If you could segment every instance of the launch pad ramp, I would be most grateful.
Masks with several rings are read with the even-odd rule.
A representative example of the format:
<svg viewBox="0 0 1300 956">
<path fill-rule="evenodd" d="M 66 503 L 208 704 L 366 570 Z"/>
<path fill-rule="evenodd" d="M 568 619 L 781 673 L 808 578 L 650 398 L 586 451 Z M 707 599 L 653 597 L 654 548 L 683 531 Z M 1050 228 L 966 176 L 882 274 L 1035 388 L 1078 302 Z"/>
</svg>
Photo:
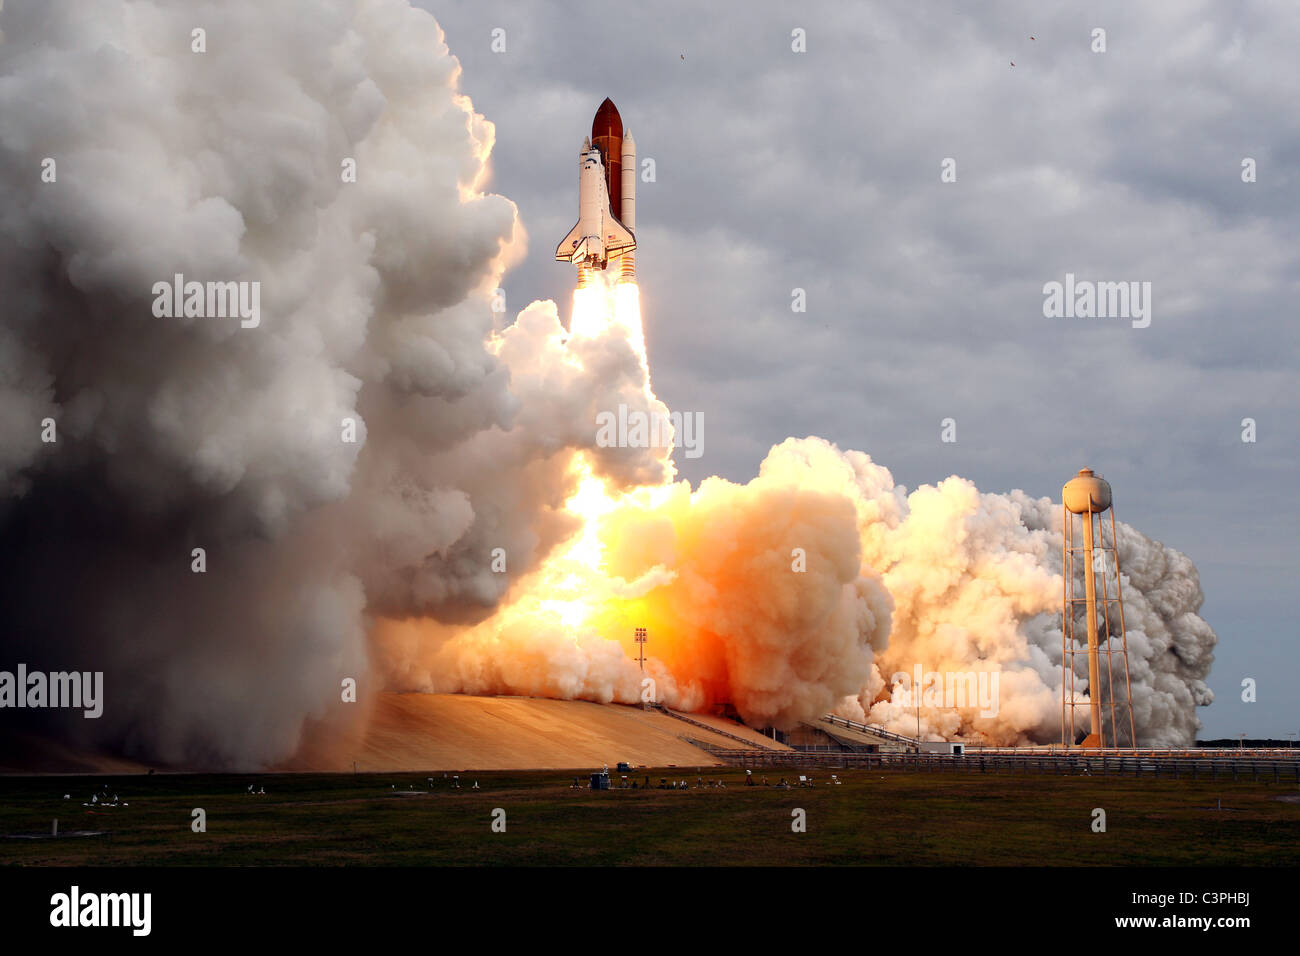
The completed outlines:
<svg viewBox="0 0 1300 956">
<path fill-rule="evenodd" d="M 821 722 L 882 740 L 912 748 L 916 748 L 918 744 L 918 739 L 889 731 L 880 726 L 861 723 L 833 714 L 827 714 L 820 718 Z"/>
</svg>

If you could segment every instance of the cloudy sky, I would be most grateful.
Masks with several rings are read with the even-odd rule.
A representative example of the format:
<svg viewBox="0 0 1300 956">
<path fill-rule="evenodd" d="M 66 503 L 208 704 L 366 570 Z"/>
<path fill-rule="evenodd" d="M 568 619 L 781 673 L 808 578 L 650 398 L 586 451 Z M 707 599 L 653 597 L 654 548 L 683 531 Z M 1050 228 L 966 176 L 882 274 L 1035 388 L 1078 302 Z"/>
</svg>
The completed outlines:
<svg viewBox="0 0 1300 956">
<path fill-rule="evenodd" d="M 683 477 L 749 480 L 769 447 L 789 436 L 815 435 L 870 454 L 910 488 L 958 473 L 990 492 L 1017 488 L 1054 499 L 1077 468 L 1089 464 L 1113 483 L 1118 518 L 1188 554 L 1200 569 L 1205 617 L 1220 635 L 1203 737 L 1298 733 L 1293 691 L 1300 677 L 1290 605 L 1300 532 L 1293 500 L 1300 407 L 1296 323 L 1300 136 L 1293 94 L 1300 86 L 1300 12 L 1285 3 L 1187 3 L 1134 10 L 1121 3 L 1073 4 L 1048 12 L 1038 4 L 789 4 L 416 2 L 435 13 L 464 69 L 461 86 L 496 128 L 492 188 L 518 204 L 530 251 L 505 282 L 511 312 L 540 297 L 568 303 L 573 270 L 552 260 L 554 247 L 576 219 L 576 153 L 598 103 L 610 95 L 657 175 L 638 187 L 638 266 L 655 389 L 672 409 L 704 414 L 704 456 L 677 462 Z M 1150 326 L 1119 319 L 1044 318 L 1043 285 L 1069 274 L 1088 280 L 1151 282 Z M 1258 681 L 1258 703 L 1241 702 L 1242 679 Z M 806 289 L 807 312 L 791 311 L 792 289 Z M 941 442 L 942 419 L 955 419 L 957 442 Z M 944 158 L 955 159 L 957 182 L 940 181 Z M 1255 160 L 1257 182 L 1242 182 L 1244 158 Z M 1256 421 L 1257 441 L 1242 442 L 1244 418 Z M 791 50 L 794 29 L 806 31 L 806 53 Z M 1105 30 L 1105 52 L 1092 51 L 1097 27 Z M 505 52 L 492 50 L 495 29 L 504 30 Z"/>
</svg>

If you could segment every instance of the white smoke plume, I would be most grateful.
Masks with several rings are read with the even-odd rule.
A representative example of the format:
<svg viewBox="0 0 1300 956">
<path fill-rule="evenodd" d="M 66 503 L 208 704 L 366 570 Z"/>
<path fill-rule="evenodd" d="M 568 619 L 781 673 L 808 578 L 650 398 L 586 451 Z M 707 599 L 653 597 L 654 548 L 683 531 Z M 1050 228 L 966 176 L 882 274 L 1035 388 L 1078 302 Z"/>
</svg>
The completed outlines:
<svg viewBox="0 0 1300 956">
<path fill-rule="evenodd" d="M 586 372 L 556 359 L 561 323 L 549 302 L 524 312 L 501 345 L 491 297 L 525 243 L 512 202 L 481 191 L 495 131 L 459 91 L 459 69 L 432 17 L 400 0 L 234 0 L 217 3 L 57 0 L 6 5 L 0 23 L 0 280 L 8 298 L 0 340 L 0 637 L 6 662 L 106 672 L 104 718 L 70 722 L 60 731 L 164 762 L 251 766 L 292 754 L 306 720 L 338 716 L 343 677 L 367 687 L 369 615 L 378 612 L 469 622 L 490 612 L 507 585 L 486 560 L 500 546 L 523 573 L 574 528 L 560 506 L 572 489 L 569 462 L 579 446 L 614 480 L 660 481 L 669 473 L 651 452 L 641 462 L 594 447 L 593 409 L 615 403 L 650 408 L 642 364 L 622 337 L 584 345 L 601 354 Z M 260 281 L 262 318 L 256 329 L 232 319 L 155 317 L 152 286 L 179 273 L 191 281 Z M 535 379 L 512 375 L 496 351 L 516 348 L 546 360 Z M 193 548 L 206 549 L 207 572 L 191 571 Z M 57 442 L 41 442 L 44 419 L 55 421 Z M 344 161 L 355 160 L 356 182 L 344 182 Z M 54 160 L 54 182 L 41 181 L 45 159 Z M 205 52 L 194 52 L 196 28 L 205 30 Z M 28 720 L 58 721 L 58 714 L 24 713 Z M 356 442 L 342 440 L 347 421 L 355 422 Z"/>
<path fill-rule="evenodd" d="M 492 308 L 498 286 L 527 241 L 512 202 L 485 191 L 495 130 L 460 91 L 459 67 L 432 18 L 401 0 L 237 0 L 199 5 L 181 0 L 11 0 L 0 13 L 0 279 L 8 297 L 0 334 L 0 651 L 5 665 L 105 671 L 105 716 L 96 722 L 24 711 L 33 728 L 126 754 L 191 766 L 258 766 L 292 755 L 307 727 L 350 718 L 340 681 L 354 677 L 364 697 L 384 688 L 640 700 L 644 684 L 630 644 L 629 622 L 645 618 L 658 638 L 645 669 L 663 700 L 688 709 L 727 699 L 752 723 L 787 725 L 837 707 L 910 732 L 886 682 L 894 670 L 1001 667 L 999 716 L 928 715 L 928 734 L 983 733 L 995 743 L 1059 738 L 1059 516 L 1047 500 L 983 494 L 958 477 L 908 494 L 866 456 L 811 438 L 775 447 L 752 482 L 675 483 L 667 448 L 600 448 L 593 423 L 601 410 L 667 411 L 651 392 L 639 330 L 618 323 L 569 335 L 553 302 L 532 303 L 509 322 Z M 1120 540 L 1140 738 L 1153 743 L 1189 743 L 1214 644 L 1190 561 L 1123 526 Z M 262 321 L 154 316 L 152 286 L 179 273 L 191 280 L 260 282 Z M 599 546 L 602 573 L 579 581 L 583 597 L 559 608 L 550 588 L 590 571 L 574 544 Z M 612 498 L 587 520 L 565 504 L 592 479 Z M 206 572 L 192 571 L 193 549 L 205 549 Z M 57 442 L 41 441 L 46 419 L 56 424 Z"/>
<path fill-rule="evenodd" d="M 934 673 L 998 671 L 998 714 L 981 717 L 979 707 L 919 709 L 922 736 L 1004 744 L 1056 743 L 1061 737 L 1061 681 L 1062 523 L 1060 503 L 1023 494 L 981 494 L 971 482 L 957 477 L 907 493 L 885 469 L 860 452 L 842 452 L 820 440 L 788 441 L 774 450 L 763 466 L 763 476 L 779 474 L 792 482 L 836 488 L 856 505 L 864 565 L 878 572 L 895 605 L 887 649 L 876 657 L 874 675 L 857 696 L 840 704 L 839 713 L 915 735 L 918 713 L 894 701 L 895 674 L 913 675 L 916 666 Z M 1118 522 L 1119 550 L 1137 737 L 1142 746 L 1190 746 L 1199 725 L 1194 709 L 1213 700 L 1205 682 L 1217 637 L 1197 612 L 1203 599 L 1194 565 L 1183 555 Z M 1126 693 L 1117 683 L 1120 720 Z"/>
</svg>

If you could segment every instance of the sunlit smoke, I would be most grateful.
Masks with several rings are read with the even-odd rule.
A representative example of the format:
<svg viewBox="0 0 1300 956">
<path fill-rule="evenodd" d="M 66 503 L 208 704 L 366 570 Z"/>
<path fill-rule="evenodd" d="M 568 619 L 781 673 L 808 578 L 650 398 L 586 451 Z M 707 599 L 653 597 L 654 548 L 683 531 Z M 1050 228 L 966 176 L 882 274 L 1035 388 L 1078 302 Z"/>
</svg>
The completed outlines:
<svg viewBox="0 0 1300 956">
<path fill-rule="evenodd" d="M 577 457 L 577 489 L 565 505 L 580 531 L 511 592 L 502 608 L 468 634 L 436 633 L 418 646 L 438 648 L 426 665 L 427 689 L 574 694 L 594 680 L 597 699 L 633 702 L 642 693 L 631 665 L 636 627 L 649 629 L 649 669 L 663 685 L 658 699 L 679 707 L 729 705 L 751 724 L 788 727 L 832 710 L 904 733 L 998 744 L 1051 743 L 1060 737 L 1060 516 L 1048 499 L 982 493 L 957 476 L 910 493 L 868 457 L 810 437 L 774 447 L 754 481 L 742 486 L 712 477 L 693 490 L 683 481 L 614 489 Z M 1215 636 L 1197 615 L 1201 596 L 1190 562 L 1121 523 L 1120 546 L 1127 595 L 1138 737 L 1149 745 L 1186 745 L 1197 727 L 1194 709 L 1212 699 L 1204 683 Z M 620 335 L 646 363 L 636 288 L 596 277 L 575 292 L 570 340 Z M 895 675 L 919 668 L 939 674 L 996 674 L 996 705 L 917 707 Z M 513 657 L 516 683 L 504 680 L 495 655 Z M 578 666 L 584 680 L 561 680 L 560 658 Z M 539 663 L 549 674 L 541 680 L 521 661 Z"/>
</svg>

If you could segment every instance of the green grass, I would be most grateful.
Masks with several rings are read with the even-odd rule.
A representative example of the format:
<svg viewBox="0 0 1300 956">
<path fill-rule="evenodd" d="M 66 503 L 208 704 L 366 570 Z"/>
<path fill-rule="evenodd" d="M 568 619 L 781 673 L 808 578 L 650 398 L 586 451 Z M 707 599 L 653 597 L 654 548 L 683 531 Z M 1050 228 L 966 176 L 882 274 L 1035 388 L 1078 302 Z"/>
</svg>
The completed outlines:
<svg viewBox="0 0 1300 956">
<path fill-rule="evenodd" d="M 466 787 L 476 778 L 483 790 L 452 790 L 439 772 L 430 793 L 425 774 L 321 775 L 184 775 L 0 778 L 0 834 L 47 833 L 55 816 L 62 830 L 104 830 L 105 836 L 31 840 L 0 839 L 0 863 L 35 865 L 922 865 L 1300 865 L 1300 803 L 1276 798 L 1297 793 L 1295 783 L 1213 781 L 898 771 L 837 771 L 844 785 L 828 787 L 829 773 L 815 771 L 815 789 L 745 788 L 743 771 L 704 768 L 705 779 L 725 779 L 727 790 L 570 791 L 573 772 L 495 772 L 461 775 Z M 131 806 L 89 813 L 80 803 L 105 782 Z M 694 782 L 698 774 L 679 769 L 642 771 L 634 778 L 669 776 Z M 807 810 L 807 833 L 791 832 L 791 809 Z M 506 833 L 491 832 L 491 813 L 497 806 L 507 811 Z M 1107 833 L 1091 832 L 1093 807 L 1107 811 Z M 191 809 L 207 811 L 207 833 L 191 831 Z M 266 797 L 245 794 L 250 781 L 266 788 Z M 415 796 L 396 796 L 393 786 L 422 790 Z M 787 771 L 755 771 L 775 782 Z"/>
</svg>

